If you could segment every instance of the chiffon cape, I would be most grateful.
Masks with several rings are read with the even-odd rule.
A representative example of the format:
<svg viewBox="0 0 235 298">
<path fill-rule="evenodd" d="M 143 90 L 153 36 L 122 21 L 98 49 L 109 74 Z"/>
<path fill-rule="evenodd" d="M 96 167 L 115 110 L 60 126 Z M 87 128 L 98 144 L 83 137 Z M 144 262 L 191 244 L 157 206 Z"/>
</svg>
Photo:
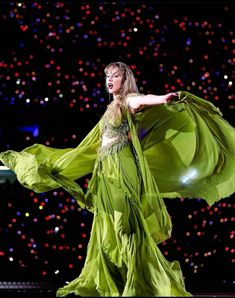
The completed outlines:
<svg viewBox="0 0 235 298">
<path fill-rule="evenodd" d="M 223 198 L 230 196 L 235 190 L 235 129 L 222 117 L 222 113 L 210 102 L 184 91 L 179 91 L 176 99 L 165 105 L 146 107 L 134 115 L 127 113 L 127 118 L 130 128 L 133 144 L 140 167 L 143 184 L 141 196 L 142 211 L 150 231 L 156 243 L 160 243 L 169 237 L 171 230 L 171 222 L 163 201 L 156 199 L 156 191 L 164 198 L 175 198 L 179 197 L 204 199 L 210 205 Z M 93 172 L 101 140 L 100 129 L 103 119 L 102 118 L 76 148 L 57 149 L 40 144 L 35 144 L 19 152 L 11 150 L 0 153 L 0 160 L 17 175 L 18 181 L 25 187 L 37 192 L 46 192 L 61 187 L 73 196 L 81 207 L 93 211 L 92 196 L 86 195 L 76 180 Z"/>
</svg>

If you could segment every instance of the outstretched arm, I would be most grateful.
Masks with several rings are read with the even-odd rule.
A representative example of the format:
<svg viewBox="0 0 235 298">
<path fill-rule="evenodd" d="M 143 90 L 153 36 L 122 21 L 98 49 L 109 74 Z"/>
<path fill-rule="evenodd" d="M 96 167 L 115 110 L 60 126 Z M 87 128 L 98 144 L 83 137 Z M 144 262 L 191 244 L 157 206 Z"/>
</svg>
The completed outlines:
<svg viewBox="0 0 235 298">
<path fill-rule="evenodd" d="M 131 110 L 136 111 L 134 110 L 138 110 L 141 108 L 145 106 L 150 106 L 162 104 L 165 104 L 172 100 L 173 98 L 178 96 L 178 94 L 176 93 L 168 93 L 164 95 L 152 95 L 154 94 L 142 95 L 132 96 L 127 99 L 127 103 Z"/>
</svg>

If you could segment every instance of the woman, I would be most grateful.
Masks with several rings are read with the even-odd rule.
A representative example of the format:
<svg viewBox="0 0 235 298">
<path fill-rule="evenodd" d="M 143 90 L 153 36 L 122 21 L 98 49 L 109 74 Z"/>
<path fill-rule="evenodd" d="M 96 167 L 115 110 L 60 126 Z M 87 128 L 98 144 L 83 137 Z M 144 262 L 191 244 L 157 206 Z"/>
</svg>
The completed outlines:
<svg viewBox="0 0 235 298">
<path fill-rule="evenodd" d="M 17 174 L 18 179 L 24 186 L 40 192 L 62 187 L 75 197 L 80 205 L 95 213 L 84 266 L 79 277 L 57 291 L 57 296 L 62 297 L 72 293 L 81 296 L 192 296 L 185 288 L 183 276 L 178 261 L 168 262 L 156 245 L 170 237 L 172 224 L 162 197 L 173 198 L 183 196 L 190 198 L 202 197 L 210 204 L 234 192 L 235 146 L 235 130 L 221 116 L 220 112 L 212 104 L 186 92 L 170 93 L 160 96 L 139 94 L 132 71 L 124 63 L 114 62 L 105 67 L 106 87 L 113 100 L 100 121 L 76 149 L 56 149 L 37 144 L 27 148 L 21 152 L 7 151 L 0 154 L 0 159 Z M 93 171 L 85 196 L 75 180 Z"/>
</svg>

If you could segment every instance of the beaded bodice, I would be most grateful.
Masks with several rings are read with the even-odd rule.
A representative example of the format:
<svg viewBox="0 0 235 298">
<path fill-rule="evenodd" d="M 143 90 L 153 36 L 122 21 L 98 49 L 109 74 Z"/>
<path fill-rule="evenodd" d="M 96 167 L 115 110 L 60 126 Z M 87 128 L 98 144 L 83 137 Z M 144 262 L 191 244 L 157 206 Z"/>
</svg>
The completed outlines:
<svg viewBox="0 0 235 298">
<path fill-rule="evenodd" d="M 122 120 L 121 124 L 118 126 L 114 126 L 109 123 L 106 121 L 103 126 L 101 132 L 101 136 L 102 140 L 101 143 L 100 152 L 102 155 L 111 154 L 118 151 L 125 146 L 128 142 L 128 138 L 129 126 L 127 120 Z"/>
</svg>

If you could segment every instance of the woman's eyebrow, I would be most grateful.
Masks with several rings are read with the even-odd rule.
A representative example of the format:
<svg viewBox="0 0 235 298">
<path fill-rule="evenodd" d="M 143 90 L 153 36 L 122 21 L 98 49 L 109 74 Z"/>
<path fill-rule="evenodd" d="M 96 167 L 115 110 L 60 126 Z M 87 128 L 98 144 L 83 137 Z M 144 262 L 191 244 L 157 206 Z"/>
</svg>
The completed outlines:
<svg viewBox="0 0 235 298">
<path fill-rule="evenodd" d="M 117 71 L 113 73 L 108 73 L 105 75 L 111 75 L 120 74 L 119 71 Z"/>
</svg>

